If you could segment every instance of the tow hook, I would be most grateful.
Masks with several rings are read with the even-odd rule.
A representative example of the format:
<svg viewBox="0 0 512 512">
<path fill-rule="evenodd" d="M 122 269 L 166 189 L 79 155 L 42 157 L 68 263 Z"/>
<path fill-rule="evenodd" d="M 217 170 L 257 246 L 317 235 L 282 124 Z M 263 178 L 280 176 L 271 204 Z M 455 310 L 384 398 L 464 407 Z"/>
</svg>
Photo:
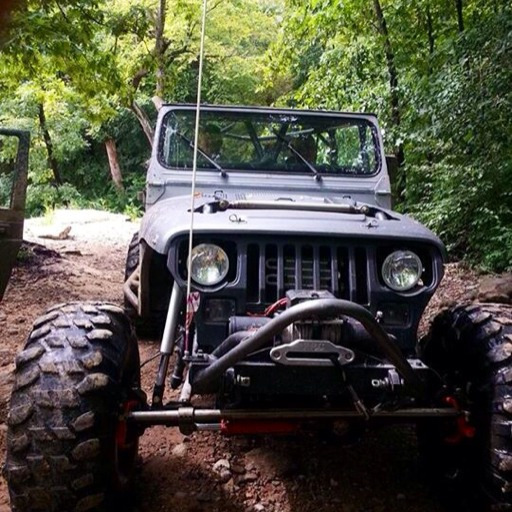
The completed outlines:
<svg viewBox="0 0 512 512">
<path fill-rule="evenodd" d="M 448 444 L 459 444 L 465 439 L 471 439 L 475 437 L 476 429 L 468 422 L 468 413 L 461 408 L 460 404 L 456 398 L 451 396 L 446 396 L 443 400 L 446 404 L 451 406 L 458 412 L 460 413 L 456 420 L 456 431 L 451 435 L 445 437 L 445 442 Z"/>
</svg>

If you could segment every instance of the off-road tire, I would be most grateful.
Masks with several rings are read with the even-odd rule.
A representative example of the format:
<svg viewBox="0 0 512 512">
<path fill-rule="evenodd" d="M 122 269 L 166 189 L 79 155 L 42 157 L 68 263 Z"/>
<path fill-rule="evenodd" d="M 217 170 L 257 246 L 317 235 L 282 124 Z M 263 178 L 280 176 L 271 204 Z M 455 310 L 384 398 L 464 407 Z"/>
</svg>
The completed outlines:
<svg viewBox="0 0 512 512">
<path fill-rule="evenodd" d="M 41 511 L 52 512 L 116 510 L 110 503 L 122 497 L 129 487 L 134 472 L 138 445 L 138 433 L 130 428 L 119 445 L 119 417 L 124 405 L 136 403 L 134 390 L 140 387 L 140 367 L 137 343 L 129 321 L 119 307 L 102 303 L 74 303 L 54 307 L 36 321 L 24 349 L 16 358 L 15 380 L 9 408 L 7 439 L 7 453 L 4 475 L 8 483 L 12 509 L 17 512 Z"/>
<path fill-rule="evenodd" d="M 139 264 L 139 234 L 137 231 L 132 237 L 128 247 L 126 260 L 125 267 L 125 281 L 136 269 Z"/>
<path fill-rule="evenodd" d="M 158 339 L 163 331 L 165 316 L 160 312 L 156 312 L 150 311 L 149 318 L 141 318 L 132 304 L 125 298 L 124 301 L 124 310 L 131 320 L 139 337 L 150 339 Z M 127 253 L 125 268 L 125 281 L 137 269 L 140 260 L 139 245 L 139 233 L 135 232 L 130 242 Z"/>
<path fill-rule="evenodd" d="M 455 433 L 454 424 L 423 424 L 417 432 L 421 456 L 428 470 L 437 476 L 437 482 L 446 485 L 450 484 L 451 490 L 462 496 L 461 490 L 471 510 L 512 510 L 512 307 L 501 304 L 474 304 L 444 311 L 434 319 L 429 333 L 423 343 L 423 360 L 438 372 L 446 385 L 446 393 L 456 397 L 462 407 L 470 412 L 469 424 L 475 429 L 474 438 L 467 438 L 457 443 L 447 443 L 447 438 Z"/>
<path fill-rule="evenodd" d="M 124 282 L 128 279 L 138 267 L 140 255 L 139 254 L 139 233 L 135 232 L 129 244 L 127 252 L 125 267 Z M 126 313 L 134 323 L 138 317 L 138 312 L 130 302 L 124 297 L 124 309 Z"/>
</svg>

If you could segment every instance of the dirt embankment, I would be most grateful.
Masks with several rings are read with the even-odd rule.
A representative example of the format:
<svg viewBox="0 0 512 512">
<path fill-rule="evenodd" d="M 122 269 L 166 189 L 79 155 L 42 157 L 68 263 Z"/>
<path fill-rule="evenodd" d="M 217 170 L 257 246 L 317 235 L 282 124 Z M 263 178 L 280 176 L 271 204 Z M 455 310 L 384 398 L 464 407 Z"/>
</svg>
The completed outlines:
<svg viewBox="0 0 512 512">
<path fill-rule="evenodd" d="M 200 433 L 185 437 L 175 430 L 156 427 L 147 431 L 141 442 L 141 457 L 134 510 L 144 512 L 179 510 L 185 512 L 215 511 L 296 512 L 440 512 L 445 510 L 439 499 L 426 484 L 419 468 L 414 430 L 409 427 L 387 428 L 369 433 L 360 444 L 346 446 L 318 435 L 303 435 L 291 438 L 222 438 L 216 434 Z M 0 454 L 4 455 L 7 409 L 15 354 L 20 350 L 35 318 L 51 305 L 74 300 L 100 299 L 120 304 L 126 246 L 137 227 L 122 216 L 92 211 L 57 211 L 53 218 L 27 221 L 26 239 L 41 245 L 28 247 L 23 251 L 0 310 Z M 469 298 L 476 292 L 477 279 L 474 274 L 456 265 L 449 265 L 443 287 L 432 302 L 427 319 L 443 305 Z M 143 367 L 143 382 L 146 392 L 150 393 L 155 373 L 155 361 Z M 148 360 L 159 349 L 153 342 L 141 341 L 141 360 Z M 0 512 L 8 512 L 9 501 L 5 481 L 0 478 Z"/>
</svg>

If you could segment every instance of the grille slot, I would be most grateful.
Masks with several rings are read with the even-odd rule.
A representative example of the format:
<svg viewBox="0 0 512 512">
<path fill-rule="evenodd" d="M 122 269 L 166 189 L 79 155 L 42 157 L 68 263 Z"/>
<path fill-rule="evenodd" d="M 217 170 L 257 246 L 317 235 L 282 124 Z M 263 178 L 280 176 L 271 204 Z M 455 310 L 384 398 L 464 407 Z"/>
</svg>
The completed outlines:
<svg viewBox="0 0 512 512">
<path fill-rule="evenodd" d="M 274 244 L 268 244 L 265 249 L 265 279 L 264 283 L 265 297 L 265 302 L 270 303 L 275 302 L 278 298 L 278 282 L 280 276 L 279 265 L 280 262 L 277 256 L 277 246 Z"/>
<path fill-rule="evenodd" d="M 260 273 L 259 269 L 260 265 L 260 247 L 256 244 L 249 244 L 247 247 L 247 301 L 250 303 L 259 303 L 259 291 Z"/>
<path fill-rule="evenodd" d="M 301 267 L 300 272 L 302 279 L 302 289 L 314 289 L 314 276 L 315 272 L 312 247 L 308 246 L 301 247 Z"/>
<path fill-rule="evenodd" d="M 293 289 L 297 289 L 296 268 L 296 253 L 295 246 L 291 245 L 286 245 L 283 250 L 283 282 L 285 290 Z"/>
<path fill-rule="evenodd" d="M 356 273 L 356 288 L 355 299 L 357 303 L 364 304 L 368 304 L 369 300 L 368 293 L 367 266 L 368 259 L 367 258 L 367 252 L 365 248 L 360 247 L 355 249 Z"/>
</svg>

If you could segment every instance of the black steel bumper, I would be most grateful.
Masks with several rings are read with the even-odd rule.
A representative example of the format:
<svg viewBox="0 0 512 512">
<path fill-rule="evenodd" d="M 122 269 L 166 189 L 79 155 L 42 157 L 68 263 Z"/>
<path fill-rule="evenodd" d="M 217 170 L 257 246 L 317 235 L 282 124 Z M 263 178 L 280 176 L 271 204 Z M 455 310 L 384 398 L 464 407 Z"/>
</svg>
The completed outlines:
<svg viewBox="0 0 512 512">
<path fill-rule="evenodd" d="M 226 372 L 233 367 L 241 368 L 245 359 L 251 354 L 267 346 L 275 336 L 280 334 L 292 323 L 300 320 L 337 318 L 341 316 L 349 317 L 361 323 L 382 353 L 384 359 L 399 372 L 413 396 L 422 397 L 425 393 L 425 383 L 418 374 L 418 368 L 414 368 L 396 345 L 367 309 L 359 305 L 349 301 L 338 299 L 320 299 L 304 302 L 289 308 L 252 334 L 248 336 L 226 353 L 218 358 L 210 356 L 202 360 L 196 360 L 191 363 L 189 378 L 193 394 L 218 392 L 222 380 Z M 277 374 L 281 373 L 281 379 L 288 375 L 293 377 L 293 371 L 288 367 L 284 368 L 272 363 L 270 365 L 258 367 L 253 365 L 246 365 L 248 370 L 257 373 L 260 369 L 264 374 L 272 368 L 276 369 Z M 345 368 L 348 374 L 357 368 L 361 371 L 369 368 L 363 364 L 358 366 L 347 365 Z M 322 369 L 319 375 L 326 376 L 334 372 L 334 368 Z M 266 380 L 269 389 L 272 382 Z M 306 371 L 312 377 L 309 367 Z M 316 388 L 320 390 L 318 379 Z M 264 382 L 260 376 L 259 381 Z M 339 377 L 334 380 L 339 382 Z"/>
</svg>

